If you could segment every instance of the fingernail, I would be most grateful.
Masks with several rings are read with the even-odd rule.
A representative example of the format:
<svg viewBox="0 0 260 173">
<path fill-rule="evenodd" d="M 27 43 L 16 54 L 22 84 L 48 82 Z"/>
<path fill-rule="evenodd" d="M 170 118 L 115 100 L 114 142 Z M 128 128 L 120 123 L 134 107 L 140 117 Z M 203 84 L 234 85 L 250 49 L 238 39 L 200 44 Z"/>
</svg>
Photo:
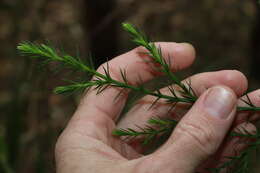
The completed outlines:
<svg viewBox="0 0 260 173">
<path fill-rule="evenodd" d="M 204 101 L 204 105 L 207 112 L 211 115 L 218 118 L 223 119 L 227 119 L 231 113 L 234 108 L 234 107 L 236 104 L 236 98 L 234 94 L 229 90 L 222 87 L 214 87 L 209 90 Z"/>
</svg>

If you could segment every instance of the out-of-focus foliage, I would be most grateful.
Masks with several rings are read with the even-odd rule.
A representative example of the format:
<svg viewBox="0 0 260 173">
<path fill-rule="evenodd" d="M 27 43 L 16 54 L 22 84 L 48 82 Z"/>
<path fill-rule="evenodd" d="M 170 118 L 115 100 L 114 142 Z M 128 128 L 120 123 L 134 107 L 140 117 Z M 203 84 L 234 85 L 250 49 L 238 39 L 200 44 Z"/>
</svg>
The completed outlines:
<svg viewBox="0 0 260 173">
<path fill-rule="evenodd" d="M 95 58 L 112 58 L 113 55 L 122 53 L 134 46 L 129 43 L 129 38 L 120 28 L 120 22 L 128 21 L 142 28 L 147 35 L 151 35 L 154 40 L 184 42 L 191 42 L 197 50 L 197 60 L 195 64 L 187 73 L 230 68 L 240 70 L 249 75 L 251 60 L 250 53 L 251 49 L 252 29 L 256 20 L 256 9 L 253 1 L 231 0 L 200 0 L 196 1 L 184 0 L 115 0 L 111 8 L 103 18 L 97 18 L 97 14 L 102 12 L 102 0 L 89 1 L 79 0 L 1 0 L 0 5 L 0 82 L 0 127 L 5 147 L 0 149 L 0 157 L 5 159 L 10 167 L 17 172 L 26 173 L 55 172 L 54 161 L 54 151 L 55 141 L 75 109 L 78 98 L 70 96 L 66 97 L 59 96 L 52 94 L 52 88 L 61 84 L 59 79 L 65 77 L 59 73 L 51 75 L 49 66 L 39 67 L 36 62 L 18 56 L 15 48 L 18 43 L 25 40 L 41 42 L 45 40 L 49 40 L 74 55 L 81 51 L 81 57 L 85 57 L 94 41 L 98 42 L 97 51 L 103 51 L 110 44 L 116 45 L 116 49 L 107 53 L 107 57 L 97 57 Z M 110 24 L 116 20 L 119 26 L 108 33 Z M 105 38 L 95 37 L 101 35 Z M 105 3 L 113 3 L 109 0 Z M 94 56 L 98 53 L 93 52 Z"/>
<path fill-rule="evenodd" d="M 8 160 L 7 155 L 8 157 L 6 142 L 5 144 L 4 138 L 1 134 L 0 139 L 0 167 L 2 171 L 8 173 L 12 173 L 13 171 L 8 162 Z"/>
</svg>

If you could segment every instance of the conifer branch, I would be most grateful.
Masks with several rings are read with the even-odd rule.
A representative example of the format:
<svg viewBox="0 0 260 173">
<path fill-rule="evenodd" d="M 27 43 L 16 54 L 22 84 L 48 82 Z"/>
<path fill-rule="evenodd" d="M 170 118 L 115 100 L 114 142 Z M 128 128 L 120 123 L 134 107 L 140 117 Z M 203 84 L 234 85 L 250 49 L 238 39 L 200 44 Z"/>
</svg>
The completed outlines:
<svg viewBox="0 0 260 173">
<path fill-rule="evenodd" d="M 39 58 L 45 60 L 45 62 L 58 62 L 66 66 L 75 70 L 84 72 L 93 75 L 96 79 L 93 81 L 89 81 L 84 83 L 80 83 L 74 82 L 74 85 L 62 86 L 55 89 L 55 93 L 64 93 L 73 92 L 76 90 L 83 90 L 93 86 L 98 89 L 110 86 L 127 89 L 129 89 L 133 91 L 140 92 L 146 95 L 151 95 L 157 97 L 161 99 L 165 99 L 169 102 L 178 102 L 191 103 L 195 101 L 191 98 L 185 98 L 174 96 L 165 95 L 157 91 L 158 92 L 151 91 L 147 89 L 142 86 L 136 86 L 130 85 L 127 81 L 126 73 L 121 70 L 121 75 L 124 80 L 123 82 L 113 79 L 110 74 L 109 70 L 109 66 L 107 66 L 107 69 L 103 68 L 105 74 L 100 73 L 91 67 L 85 65 L 82 61 L 71 56 L 61 52 L 60 54 L 53 48 L 45 44 L 36 44 L 28 42 L 20 43 L 17 48 L 21 55 L 25 56 L 29 56 L 33 58 Z"/>
</svg>

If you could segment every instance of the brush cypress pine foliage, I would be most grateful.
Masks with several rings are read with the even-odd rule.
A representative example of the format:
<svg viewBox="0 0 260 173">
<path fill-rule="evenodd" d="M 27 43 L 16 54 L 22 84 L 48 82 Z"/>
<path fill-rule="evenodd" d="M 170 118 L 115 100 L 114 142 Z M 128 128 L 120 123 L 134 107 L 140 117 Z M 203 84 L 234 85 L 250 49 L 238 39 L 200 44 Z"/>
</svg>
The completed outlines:
<svg viewBox="0 0 260 173">
<path fill-rule="evenodd" d="M 50 45 L 27 42 L 20 43 L 17 47 L 18 50 L 21 55 L 37 59 L 42 59 L 44 63 L 55 62 L 61 64 L 64 68 L 68 68 L 74 71 L 79 71 L 93 76 L 95 80 L 85 81 L 70 81 L 70 84 L 64 86 L 60 86 L 54 89 L 55 94 L 59 94 L 72 93 L 76 91 L 83 91 L 92 87 L 96 88 L 97 95 L 109 87 L 116 87 L 140 93 L 153 96 L 157 98 L 152 105 L 153 107 L 160 99 L 164 99 L 174 107 L 178 103 L 183 103 L 192 105 L 198 98 L 192 88 L 191 83 L 182 83 L 175 73 L 170 70 L 171 63 L 169 57 L 168 61 L 164 59 L 160 46 L 157 46 L 147 38 L 148 37 L 135 27 L 128 23 L 123 23 L 122 26 L 125 31 L 129 33 L 134 43 L 138 46 L 144 47 L 147 51 L 146 53 L 152 61 L 159 65 L 158 70 L 169 78 L 173 84 L 178 86 L 179 90 L 177 95 L 174 87 L 168 86 L 170 93 L 169 95 L 162 94 L 159 89 L 154 91 L 147 88 L 142 85 L 139 86 L 133 85 L 128 82 L 126 73 L 124 69 L 120 70 L 123 81 L 119 81 L 112 78 L 109 69 L 109 64 L 107 64 L 107 68 L 104 68 L 104 74 L 97 72 L 91 63 L 83 62 L 80 58 L 76 58 L 52 47 Z M 135 130 L 130 128 L 126 129 L 116 129 L 113 131 L 113 135 L 126 138 L 124 140 L 130 140 L 139 137 L 143 140 L 144 145 L 148 144 L 161 136 L 169 136 L 179 122 L 175 120 L 157 117 L 155 116 L 148 121 L 146 127 L 139 127 Z M 251 139 L 246 150 L 237 156 L 227 157 L 227 160 L 222 164 L 215 168 L 210 168 L 209 171 L 213 173 L 221 173 L 224 169 L 234 173 L 248 173 L 250 170 L 250 161 L 249 156 L 252 151 L 256 151 L 260 145 L 260 133 L 258 130 L 255 134 L 251 134 L 245 130 L 238 132 L 230 132 L 227 136 L 227 138 L 232 137 L 245 137 Z M 260 111 L 260 107 L 255 106 L 247 95 L 246 99 L 242 101 L 247 105 L 244 107 L 237 107 L 237 111 L 249 111 L 253 112 Z"/>
</svg>

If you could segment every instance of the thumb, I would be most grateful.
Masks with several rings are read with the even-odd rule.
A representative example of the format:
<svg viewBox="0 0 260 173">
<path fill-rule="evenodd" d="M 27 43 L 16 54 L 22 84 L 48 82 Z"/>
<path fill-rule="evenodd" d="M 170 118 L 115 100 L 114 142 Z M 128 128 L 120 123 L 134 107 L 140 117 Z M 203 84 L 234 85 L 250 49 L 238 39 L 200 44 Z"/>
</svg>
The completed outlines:
<svg viewBox="0 0 260 173">
<path fill-rule="evenodd" d="M 179 170 L 183 170 L 179 172 L 193 172 L 200 163 L 211 155 L 215 153 L 224 139 L 231 126 L 235 116 L 236 108 L 237 98 L 233 91 L 227 87 L 221 86 L 217 86 L 207 90 L 197 101 L 190 110 L 183 118 L 179 123 L 175 129 L 173 133 L 167 142 L 158 152 L 161 158 L 166 161 L 164 164 L 167 164 L 167 160 L 171 162 L 168 166 L 173 167 L 170 169 Z"/>
</svg>

